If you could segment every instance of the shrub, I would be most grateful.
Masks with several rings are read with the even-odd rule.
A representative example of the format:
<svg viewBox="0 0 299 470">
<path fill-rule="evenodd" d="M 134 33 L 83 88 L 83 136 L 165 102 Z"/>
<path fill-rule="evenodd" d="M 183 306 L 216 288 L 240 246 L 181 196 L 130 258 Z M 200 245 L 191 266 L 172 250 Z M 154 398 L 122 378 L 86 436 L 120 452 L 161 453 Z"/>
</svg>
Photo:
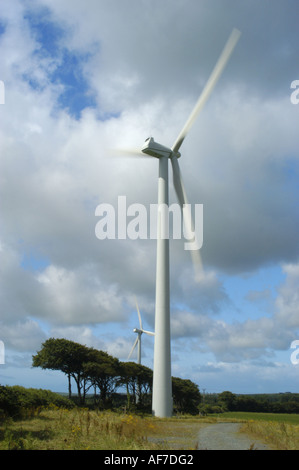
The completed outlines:
<svg viewBox="0 0 299 470">
<path fill-rule="evenodd" d="M 48 390 L 36 389 L 29 389 L 19 386 L 0 386 L 0 410 L 3 410 L 0 414 L 16 418 L 24 416 L 24 413 L 53 405 L 65 408 L 73 408 L 74 404 L 69 399 Z"/>
<path fill-rule="evenodd" d="M 209 414 L 219 414 L 224 412 L 224 408 L 218 405 L 205 404 L 201 404 L 198 408 L 201 415 L 205 416 Z"/>
</svg>

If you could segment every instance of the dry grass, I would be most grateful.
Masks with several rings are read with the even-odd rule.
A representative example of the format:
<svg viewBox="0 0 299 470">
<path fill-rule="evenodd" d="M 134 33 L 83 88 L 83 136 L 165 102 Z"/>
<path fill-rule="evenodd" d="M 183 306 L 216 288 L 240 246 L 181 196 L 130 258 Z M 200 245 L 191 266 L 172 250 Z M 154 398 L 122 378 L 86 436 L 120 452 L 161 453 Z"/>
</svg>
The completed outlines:
<svg viewBox="0 0 299 470">
<path fill-rule="evenodd" d="M 277 450 L 299 450 L 299 426 L 282 422 L 264 421 L 260 421 L 250 420 L 242 426 L 242 431 L 251 436 L 262 440 L 268 444 L 272 449 Z"/>
<path fill-rule="evenodd" d="M 158 447 L 147 442 L 147 435 L 154 430 L 151 423 L 131 415 L 120 415 L 113 413 L 100 413 L 83 409 L 66 410 L 62 409 L 50 409 L 42 411 L 39 415 L 28 420 L 14 422 L 8 421 L 1 426 L 0 450 L 26 449 L 31 450 L 112 450 L 156 448 Z"/>
<path fill-rule="evenodd" d="M 143 450 L 192 449 L 196 448 L 196 440 L 201 424 L 200 418 L 183 418 L 159 419 L 148 416 L 143 418 L 135 415 L 128 415 L 109 412 L 98 412 L 85 409 L 77 409 L 69 410 L 53 407 L 49 409 L 40 411 L 39 414 L 28 419 L 15 422 L 10 419 L 0 426 L 0 450 L 15 450 L 19 449 L 34 450 Z"/>
</svg>

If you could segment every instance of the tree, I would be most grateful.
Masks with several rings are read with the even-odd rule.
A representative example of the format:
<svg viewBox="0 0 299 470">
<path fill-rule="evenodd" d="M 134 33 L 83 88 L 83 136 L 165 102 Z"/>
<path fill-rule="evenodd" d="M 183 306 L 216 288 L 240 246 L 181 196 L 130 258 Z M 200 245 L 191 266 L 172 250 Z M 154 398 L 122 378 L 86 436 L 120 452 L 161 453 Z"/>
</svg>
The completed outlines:
<svg viewBox="0 0 299 470">
<path fill-rule="evenodd" d="M 174 406 L 178 412 L 181 412 L 193 414 L 198 414 L 198 407 L 201 401 L 201 395 L 198 386 L 190 380 L 172 377 L 172 391 L 174 403 Z"/>
<path fill-rule="evenodd" d="M 236 407 L 237 398 L 236 395 L 229 391 L 225 391 L 221 393 L 220 393 L 218 397 L 218 401 L 222 404 L 227 411 L 234 411 Z"/>
<path fill-rule="evenodd" d="M 69 397 L 71 397 L 71 393 L 70 376 L 74 379 L 77 386 L 78 395 L 80 403 L 84 402 L 87 389 L 87 385 L 86 376 L 83 365 L 84 363 L 88 362 L 88 358 L 89 348 L 78 343 L 64 339 L 57 339 L 51 338 L 42 343 L 42 349 L 33 356 L 33 367 L 40 367 L 43 369 L 60 370 L 68 376 L 69 382 Z"/>
<path fill-rule="evenodd" d="M 105 406 L 112 393 L 114 392 L 119 382 L 120 372 L 120 365 L 118 360 L 105 352 L 92 349 L 89 353 L 88 360 L 84 365 L 84 373 L 91 385 L 98 388 L 100 392 L 100 401 Z"/>
<path fill-rule="evenodd" d="M 130 407 L 130 397 L 133 396 L 133 403 L 139 406 L 143 406 L 145 401 L 145 397 L 151 393 L 152 385 L 152 381 L 153 373 L 151 369 L 143 365 L 132 362 L 126 362 L 121 364 L 121 373 L 120 384 L 126 385 L 127 390 L 128 402 L 128 407 Z"/>
</svg>

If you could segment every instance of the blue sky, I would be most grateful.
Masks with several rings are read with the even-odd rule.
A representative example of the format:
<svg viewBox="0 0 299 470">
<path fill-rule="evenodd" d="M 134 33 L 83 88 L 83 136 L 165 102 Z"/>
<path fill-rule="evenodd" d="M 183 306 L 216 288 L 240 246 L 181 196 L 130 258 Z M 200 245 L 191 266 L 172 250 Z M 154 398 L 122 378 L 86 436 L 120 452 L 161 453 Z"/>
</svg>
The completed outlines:
<svg viewBox="0 0 299 470">
<path fill-rule="evenodd" d="M 48 79 L 51 83 L 63 86 L 56 102 L 56 106 L 60 109 L 66 109 L 69 114 L 76 119 L 80 118 L 82 110 L 89 107 L 96 107 L 96 102 L 89 87 L 88 81 L 83 72 L 85 62 L 88 61 L 89 54 L 80 54 L 80 52 L 69 50 L 64 43 L 66 34 L 62 26 L 51 20 L 50 10 L 46 7 L 39 10 L 28 10 L 24 17 L 36 42 L 37 47 L 34 53 L 39 60 L 45 58 L 55 61 L 55 66 L 52 70 L 48 72 Z M 24 77 L 33 89 L 37 89 L 41 86 L 35 78 L 31 78 L 30 75 Z"/>
<path fill-rule="evenodd" d="M 179 241 L 171 241 L 171 291 L 172 375 L 191 379 L 208 392 L 230 390 L 236 393 L 299 391 L 298 366 L 290 363 L 291 343 L 299 334 L 298 287 L 299 280 L 298 201 L 298 107 L 290 102 L 291 82 L 299 77 L 298 32 L 294 12 L 298 4 L 292 0 L 284 2 L 244 1 L 241 7 L 236 0 L 188 1 L 188 9 L 181 0 L 150 1 L 89 0 L 85 2 L 38 0 L 32 1 L 4 0 L 0 17 L 0 78 L 5 84 L 5 105 L 0 105 L 1 135 L 1 208 L 0 257 L 1 292 L 0 339 L 5 343 L 6 363 L 0 366 L 0 383 L 41 387 L 65 391 L 68 383 L 62 374 L 31 369 L 31 358 L 47 337 L 63 337 L 107 351 L 125 361 L 135 339 L 133 328 L 137 326 L 136 295 L 146 329 L 154 330 L 155 260 L 156 247 L 154 240 L 97 240 L 95 210 L 99 203 L 116 204 L 118 196 L 126 195 L 128 203 L 156 204 L 157 190 L 157 161 L 111 157 L 111 149 L 117 147 L 141 147 L 149 134 L 164 145 L 172 145 L 194 105 L 232 28 L 237 26 L 242 32 L 241 39 L 218 85 L 182 146 L 181 167 L 190 202 L 204 205 L 204 243 L 201 251 L 205 269 L 205 277 L 199 286 L 194 284 L 189 254 Z M 144 336 L 142 362 L 152 368 L 154 339 Z M 170 199 L 175 199 L 170 172 Z"/>
</svg>

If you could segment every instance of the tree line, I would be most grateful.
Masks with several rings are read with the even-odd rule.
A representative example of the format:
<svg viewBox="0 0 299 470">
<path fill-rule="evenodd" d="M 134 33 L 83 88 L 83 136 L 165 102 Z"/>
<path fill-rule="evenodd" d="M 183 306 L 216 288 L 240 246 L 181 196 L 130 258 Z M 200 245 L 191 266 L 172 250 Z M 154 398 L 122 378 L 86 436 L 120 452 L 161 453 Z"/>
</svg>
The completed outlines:
<svg viewBox="0 0 299 470">
<path fill-rule="evenodd" d="M 74 380 L 79 404 L 84 405 L 88 394 L 93 390 L 94 403 L 104 408 L 111 407 L 116 394 L 119 389 L 126 389 L 127 407 L 135 406 L 144 409 L 150 406 L 151 400 L 153 371 L 149 368 L 134 362 L 122 362 L 105 352 L 65 339 L 58 339 L 50 338 L 43 343 L 40 351 L 32 358 L 33 367 L 62 371 L 67 377 L 69 398 L 72 398 L 72 379 Z M 189 380 L 173 377 L 172 382 L 174 409 L 178 412 L 197 414 L 201 398 L 198 386 Z"/>
<path fill-rule="evenodd" d="M 257 412 L 270 413 L 299 413 L 299 394 L 286 393 L 280 394 L 241 395 L 237 395 L 229 391 L 225 391 L 219 394 L 206 395 L 203 401 L 199 407 L 199 411 L 203 414 L 221 413 L 227 411 Z"/>
</svg>

